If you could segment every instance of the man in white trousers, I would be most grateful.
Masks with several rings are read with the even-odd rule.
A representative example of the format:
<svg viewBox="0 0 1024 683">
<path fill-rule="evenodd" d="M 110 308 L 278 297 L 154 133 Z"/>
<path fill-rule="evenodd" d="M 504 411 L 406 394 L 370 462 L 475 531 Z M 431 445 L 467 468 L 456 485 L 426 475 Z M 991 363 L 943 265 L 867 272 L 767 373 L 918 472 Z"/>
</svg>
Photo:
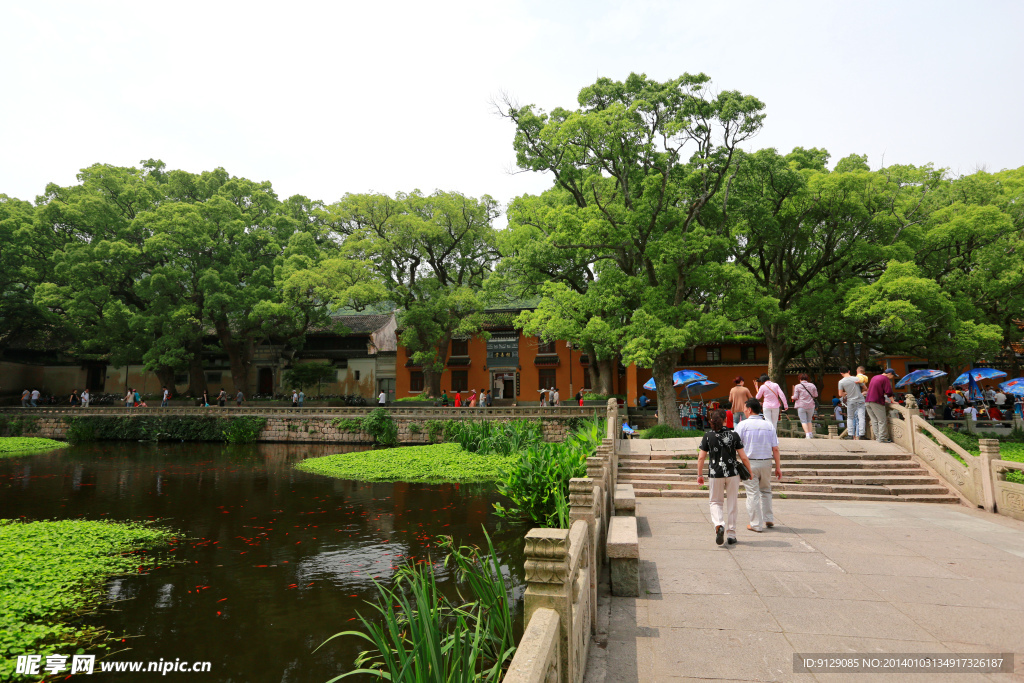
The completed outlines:
<svg viewBox="0 0 1024 683">
<path fill-rule="evenodd" d="M 751 465 L 751 478 L 743 482 L 746 492 L 746 502 L 750 523 L 746 528 L 751 531 L 758 532 L 774 526 L 772 507 L 772 496 L 771 479 L 773 462 L 776 479 L 781 481 L 781 469 L 779 443 L 775 428 L 763 417 L 761 403 L 756 399 L 750 399 L 745 403 L 744 410 L 746 418 L 735 427 Z"/>
</svg>

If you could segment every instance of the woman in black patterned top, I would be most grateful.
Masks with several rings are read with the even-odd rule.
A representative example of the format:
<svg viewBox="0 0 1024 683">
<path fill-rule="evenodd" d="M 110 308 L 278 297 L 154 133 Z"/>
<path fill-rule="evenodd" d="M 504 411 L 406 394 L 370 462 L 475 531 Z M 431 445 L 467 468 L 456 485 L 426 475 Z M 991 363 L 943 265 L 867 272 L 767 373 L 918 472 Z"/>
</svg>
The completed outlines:
<svg viewBox="0 0 1024 683">
<path fill-rule="evenodd" d="M 704 485 L 704 461 L 708 458 L 709 474 L 709 493 L 711 518 L 716 530 L 716 544 L 722 545 L 727 533 L 729 545 L 736 544 L 736 523 L 739 480 L 737 462 L 741 461 L 750 472 L 750 463 L 744 451 L 741 439 L 733 430 L 725 427 L 726 414 L 724 410 L 719 409 L 712 412 L 710 419 L 711 429 L 705 432 L 699 448 L 697 484 Z"/>
</svg>

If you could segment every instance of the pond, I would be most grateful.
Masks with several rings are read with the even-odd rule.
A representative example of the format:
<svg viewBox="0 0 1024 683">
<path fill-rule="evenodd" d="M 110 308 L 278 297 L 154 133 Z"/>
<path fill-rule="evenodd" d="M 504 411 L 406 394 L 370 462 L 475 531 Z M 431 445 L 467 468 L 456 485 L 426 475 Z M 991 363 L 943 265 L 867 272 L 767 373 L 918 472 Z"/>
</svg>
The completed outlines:
<svg viewBox="0 0 1024 683">
<path fill-rule="evenodd" d="M 176 560 L 146 574 L 114 578 L 106 586 L 111 603 L 89 620 L 122 638 L 111 661 L 211 661 L 210 674 L 172 673 L 173 679 L 247 683 L 322 683 L 349 669 L 363 641 L 342 637 L 313 653 L 330 635 L 356 627 L 355 612 L 369 613 L 365 600 L 376 597 L 373 580 L 388 581 L 397 562 L 440 557 L 435 538 L 444 533 L 463 543 L 484 544 L 483 527 L 489 531 L 521 597 L 524 525 L 511 525 L 491 514 L 492 503 L 501 499 L 490 484 L 436 485 L 344 481 L 298 471 L 292 466 L 301 459 L 343 451 L 343 446 L 264 444 L 243 446 L 101 442 L 33 456 L 0 459 L 0 518 L 158 521 L 182 534 L 169 556 Z M 92 680 L 126 681 L 125 674 L 95 674 Z M 133 680 L 157 679 L 159 674 L 129 674 Z"/>
</svg>

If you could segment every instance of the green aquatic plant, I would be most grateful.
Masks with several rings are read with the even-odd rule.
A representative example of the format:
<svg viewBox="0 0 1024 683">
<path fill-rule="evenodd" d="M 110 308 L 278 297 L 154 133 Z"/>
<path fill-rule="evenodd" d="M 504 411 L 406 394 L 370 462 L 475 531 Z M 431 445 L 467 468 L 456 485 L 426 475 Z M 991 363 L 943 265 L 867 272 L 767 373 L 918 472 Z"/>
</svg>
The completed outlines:
<svg viewBox="0 0 1024 683">
<path fill-rule="evenodd" d="M 0 457 L 9 456 L 22 455 L 28 453 L 62 448 L 66 448 L 68 444 L 63 442 L 45 438 L 25 437 L 0 437 Z"/>
<path fill-rule="evenodd" d="M 398 444 L 398 428 L 390 412 L 384 408 L 376 408 L 368 415 L 362 419 L 361 426 L 362 430 L 374 437 L 376 443 L 385 446 L 394 446 Z"/>
<path fill-rule="evenodd" d="M 105 633 L 95 628 L 69 625 L 70 621 L 95 608 L 103 599 L 102 588 L 104 581 L 115 575 L 133 573 L 154 565 L 156 559 L 147 555 L 131 555 L 134 551 L 166 545 L 172 538 L 172 531 L 142 524 L 79 520 L 21 522 L 12 520 L 0 520 L 0 680 L 13 680 L 15 660 L 18 655 L 39 653 L 43 647 L 60 645 L 75 648 L 103 649 Z"/>
<path fill-rule="evenodd" d="M 470 482 L 493 481 L 501 475 L 503 468 L 509 465 L 510 459 L 499 456 L 489 456 L 466 452 L 456 444 L 433 444 L 330 455 L 306 459 L 295 466 L 301 470 L 342 479 L 365 481 L 447 482 Z"/>
</svg>

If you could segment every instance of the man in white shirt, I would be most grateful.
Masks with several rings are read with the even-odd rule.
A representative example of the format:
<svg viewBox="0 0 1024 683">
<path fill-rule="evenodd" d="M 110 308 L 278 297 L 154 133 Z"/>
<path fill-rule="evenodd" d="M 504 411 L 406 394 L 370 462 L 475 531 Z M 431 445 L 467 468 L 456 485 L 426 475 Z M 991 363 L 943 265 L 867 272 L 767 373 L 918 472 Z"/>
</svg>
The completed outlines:
<svg viewBox="0 0 1024 683">
<path fill-rule="evenodd" d="M 994 401 L 996 393 L 992 388 L 990 384 L 986 388 L 984 392 L 983 391 L 983 396 L 986 401 Z"/>
<path fill-rule="evenodd" d="M 91 399 L 91 395 L 87 387 L 82 391 L 81 397 L 81 408 L 88 408 Z"/>
<path fill-rule="evenodd" d="M 41 395 L 38 389 L 34 389 L 31 393 L 31 403 L 32 407 L 37 407 L 37 403 Z"/>
<path fill-rule="evenodd" d="M 1005 405 L 1007 397 L 1005 393 L 1000 388 L 999 391 L 995 393 L 994 401 L 997 406 L 1001 406 Z"/>
<path fill-rule="evenodd" d="M 162 396 L 161 407 L 168 407 L 168 404 L 170 393 L 167 387 L 162 387 Z"/>
<path fill-rule="evenodd" d="M 761 404 L 755 397 L 745 403 L 745 419 L 736 426 L 734 431 L 739 435 L 751 465 L 751 478 L 743 483 L 746 490 L 746 501 L 750 524 L 746 527 L 753 532 L 761 532 L 767 527 L 773 527 L 771 476 L 773 460 L 776 479 L 781 480 L 781 469 L 779 443 L 776 431 L 773 425 L 763 417 Z"/>
<path fill-rule="evenodd" d="M 380 406 L 384 406 L 386 402 L 386 393 L 382 390 L 381 390 L 378 396 L 378 403 Z"/>
<path fill-rule="evenodd" d="M 551 406 L 555 407 L 559 406 L 560 399 L 560 395 L 556 387 L 552 387 L 550 397 Z"/>
<path fill-rule="evenodd" d="M 978 411 L 974 404 L 970 402 L 964 410 L 965 417 L 969 417 L 971 420 L 976 422 L 978 419 Z"/>
</svg>

